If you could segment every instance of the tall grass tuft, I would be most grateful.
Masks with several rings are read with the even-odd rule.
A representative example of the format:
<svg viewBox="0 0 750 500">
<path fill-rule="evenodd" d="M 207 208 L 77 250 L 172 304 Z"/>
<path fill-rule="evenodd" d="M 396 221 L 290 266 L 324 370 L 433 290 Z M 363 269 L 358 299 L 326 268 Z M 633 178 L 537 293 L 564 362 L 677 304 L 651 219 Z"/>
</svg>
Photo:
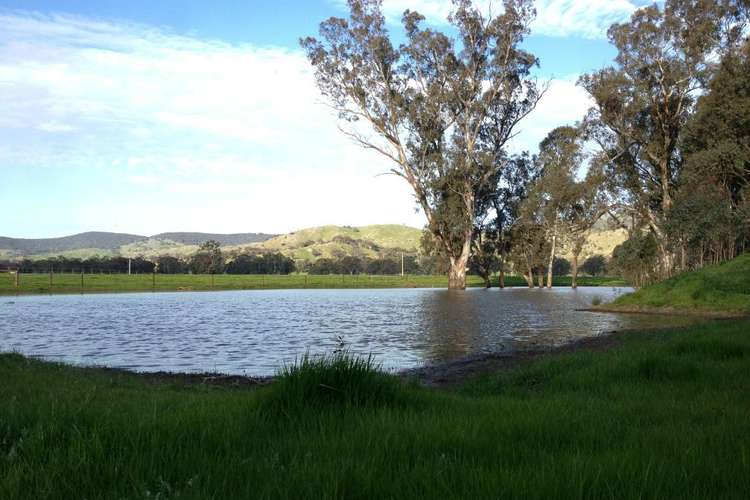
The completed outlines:
<svg viewBox="0 0 750 500">
<path fill-rule="evenodd" d="M 308 408 L 336 407 L 343 408 L 387 406 L 403 400 L 404 388 L 399 379 L 382 371 L 381 365 L 375 362 L 371 356 L 363 357 L 353 355 L 347 352 L 340 352 L 326 355 L 305 355 L 294 363 L 283 367 L 278 374 L 278 379 L 264 395 L 263 408 L 274 413 L 279 413 L 291 416 Z"/>
</svg>

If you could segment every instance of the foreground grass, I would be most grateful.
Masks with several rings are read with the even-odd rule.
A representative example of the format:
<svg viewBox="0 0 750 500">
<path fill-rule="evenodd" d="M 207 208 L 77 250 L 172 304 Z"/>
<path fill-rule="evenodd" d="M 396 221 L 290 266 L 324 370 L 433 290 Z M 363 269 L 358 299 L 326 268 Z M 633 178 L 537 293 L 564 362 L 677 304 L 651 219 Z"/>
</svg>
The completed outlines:
<svg viewBox="0 0 750 500">
<path fill-rule="evenodd" d="M 0 294 L 35 293 L 127 292 L 152 291 L 269 289 L 338 288 L 447 288 L 447 276 L 410 275 L 406 276 L 380 275 L 306 275 L 302 274 L 282 275 L 189 275 L 142 274 L 138 275 L 115 274 L 61 274 L 43 274 L 21 274 L 17 288 L 14 275 L 0 274 Z M 625 284 L 620 278 L 582 277 L 578 280 L 580 286 L 619 286 Z M 506 278 L 506 286 L 527 286 L 522 278 L 513 276 Z M 478 276 L 467 276 L 467 285 L 473 287 L 485 286 Z M 570 286 L 570 277 L 559 277 L 553 282 L 557 286 Z M 495 278 L 492 286 L 498 286 Z"/>
<path fill-rule="evenodd" d="M 694 272 L 687 272 L 650 286 L 645 287 L 631 294 L 621 296 L 612 305 L 623 309 L 644 310 L 667 308 L 674 311 L 713 312 L 724 312 L 744 314 L 750 314 L 750 252 L 725 263 L 706 267 Z"/>
<path fill-rule="evenodd" d="M 634 498 L 748 498 L 750 478 L 750 320 L 733 320 L 694 327 L 684 331 L 631 333 L 623 337 L 623 344 L 612 352 L 557 355 L 520 368 L 477 379 L 455 392 L 430 391 L 372 371 L 372 363 L 336 358 L 288 369 L 281 381 L 255 390 L 149 381 L 134 375 L 68 367 L 5 354 L 0 360 L 0 498 Z"/>
</svg>

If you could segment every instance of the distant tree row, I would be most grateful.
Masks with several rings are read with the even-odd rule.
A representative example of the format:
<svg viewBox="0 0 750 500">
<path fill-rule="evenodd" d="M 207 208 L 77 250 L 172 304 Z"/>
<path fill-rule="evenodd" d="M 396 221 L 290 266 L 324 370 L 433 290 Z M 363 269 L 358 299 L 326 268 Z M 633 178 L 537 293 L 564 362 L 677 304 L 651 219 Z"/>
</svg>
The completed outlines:
<svg viewBox="0 0 750 500">
<path fill-rule="evenodd" d="M 27 259 L 15 262 L 2 262 L 0 266 L 7 268 L 14 268 L 23 273 L 46 273 L 50 272 L 59 273 L 127 273 L 129 269 L 132 274 L 153 273 L 156 266 L 154 262 L 142 258 L 108 257 L 92 257 L 84 259 L 60 256 L 33 260 Z"/>
<path fill-rule="evenodd" d="M 118 257 L 93 257 L 84 259 L 61 256 L 34 260 L 26 259 L 16 262 L 0 262 L 0 267 L 17 269 L 23 273 L 126 273 L 139 274 L 155 272 L 161 274 L 288 274 L 296 271 L 296 266 L 292 259 L 279 253 L 252 254 L 240 253 L 228 259 L 224 257 L 219 243 L 215 241 L 207 241 L 201 245 L 196 253 L 188 258 L 182 259 L 172 256 L 160 256 L 150 260 L 139 257 L 134 258 Z"/>
<path fill-rule="evenodd" d="M 303 269 L 311 274 L 349 274 L 354 275 L 361 274 L 384 275 L 395 275 L 401 273 L 401 258 L 377 258 L 373 259 L 369 258 L 353 256 L 344 256 L 337 258 L 321 258 L 306 265 Z M 415 256 L 404 256 L 404 274 L 427 274 L 421 266 Z"/>
</svg>

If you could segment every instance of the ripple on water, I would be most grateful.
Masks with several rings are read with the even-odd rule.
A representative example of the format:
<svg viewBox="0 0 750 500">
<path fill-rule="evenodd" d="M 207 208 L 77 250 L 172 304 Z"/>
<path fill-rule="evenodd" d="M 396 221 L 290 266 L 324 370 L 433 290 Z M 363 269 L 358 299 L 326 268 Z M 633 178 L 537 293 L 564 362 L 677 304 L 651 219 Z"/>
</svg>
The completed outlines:
<svg viewBox="0 0 750 500">
<path fill-rule="evenodd" d="M 469 290 L 461 294 L 433 289 L 385 290 L 333 290 L 241 291 L 208 293 L 116 294 L 22 297 L 3 308 L 4 317 L 0 327 L 0 351 L 16 350 L 23 353 L 66 362 L 103 365 L 142 371 L 204 371 L 218 368 L 223 372 L 267 376 L 306 353 L 321 354 L 340 348 L 336 336 L 343 336 L 346 349 L 356 354 L 371 354 L 388 369 L 405 368 L 467 355 L 538 346 L 552 346 L 613 329 L 674 325 L 686 320 L 649 316 L 598 314 L 574 311 L 589 304 L 595 295 L 607 301 L 622 293 L 624 289 L 596 288 L 537 290 L 517 288 L 501 290 Z"/>
</svg>

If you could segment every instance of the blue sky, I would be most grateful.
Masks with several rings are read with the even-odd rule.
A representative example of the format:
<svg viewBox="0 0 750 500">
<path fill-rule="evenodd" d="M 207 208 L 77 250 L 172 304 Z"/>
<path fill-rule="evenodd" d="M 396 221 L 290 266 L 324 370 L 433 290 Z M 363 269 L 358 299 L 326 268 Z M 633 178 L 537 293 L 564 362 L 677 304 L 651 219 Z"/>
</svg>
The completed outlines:
<svg viewBox="0 0 750 500">
<path fill-rule="evenodd" d="M 315 89 L 310 68 L 296 43 L 299 36 L 314 35 L 321 20 L 346 13 L 342 0 L 211 1 L 0 0 L 0 113 L 0 236 L 49 237 L 90 230 L 108 230 L 145 234 L 184 230 L 214 232 L 284 232 L 315 225 L 393 223 L 421 226 L 424 222 L 406 185 L 393 176 L 378 175 L 390 168 L 385 160 L 346 141 Z M 629 0 L 546 0 L 537 2 L 538 17 L 526 46 L 540 58 L 539 77 L 550 81 L 550 90 L 533 115 L 523 122 L 513 150 L 533 149 L 549 129 L 581 118 L 590 102 L 575 82 L 578 75 L 608 63 L 615 54 L 604 38 L 607 25 L 626 18 L 638 6 Z M 432 25 L 443 28 L 450 3 L 442 0 L 385 0 L 384 11 L 397 37 L 399 13 L 408 7 L 424 13 Z"/>
</svg>

